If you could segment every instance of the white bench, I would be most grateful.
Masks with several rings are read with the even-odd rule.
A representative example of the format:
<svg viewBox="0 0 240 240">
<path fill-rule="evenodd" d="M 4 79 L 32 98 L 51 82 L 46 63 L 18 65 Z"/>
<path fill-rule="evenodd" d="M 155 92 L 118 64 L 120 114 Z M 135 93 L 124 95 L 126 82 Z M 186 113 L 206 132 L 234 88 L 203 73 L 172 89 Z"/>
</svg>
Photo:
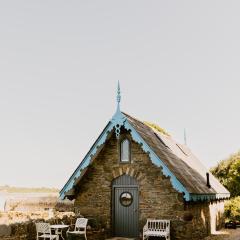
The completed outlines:
<svg viewBox="0 0 240 240">
<path fill-rule="evenodd" d="M 151 236 L 160 237 L 165 237 L 165 239 L 170 240 L 170 220 L 163 220 L 147 219 L 147 222 L 143 228 L 143 240 L 147 239 Z"/>
</svg>

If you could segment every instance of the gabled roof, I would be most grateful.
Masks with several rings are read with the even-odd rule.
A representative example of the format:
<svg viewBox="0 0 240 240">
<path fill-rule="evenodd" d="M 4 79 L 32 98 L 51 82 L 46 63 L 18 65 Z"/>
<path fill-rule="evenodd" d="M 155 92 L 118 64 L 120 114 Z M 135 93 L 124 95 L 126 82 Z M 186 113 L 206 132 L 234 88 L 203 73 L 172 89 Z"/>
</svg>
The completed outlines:
<svg viewBox="0 0 240 240">
<path fill-rule="evenodd" d="M 62 199 L 69 195 L 73 194 L 74 187 L 77 183 L 84 175 L 89 165 L 94 159 L 103 146 L 105 142 L 114 129 L 117 136 L 119 136 L 121 126 L 130 131 L 133 140 L 140 144 L 143 150 L 148 153 L 151 160 L 156 166 L 161 166 L 164 175 L 169 177 L 174 188 L 178 191 L 184 193 L 184 197 L 186 201 L 211 200 L 221 198 L 227 198 L 231 195 L 214 176 L 210 174 L 210 180 L 211 188 L 207 187 L 206 174 L 208 171 L 186 146 L 177 143 L 170 137 L 156 131 L 147 125 L 125 113 L 120 112 L 119 108 L 107 125 L 88 153 L 60 192 L 60 196 Z"/>
<path fill-rule="evenodd" d="M 144 140 L 158 156 L 164 163 L 167 167 L 186 188 L 188 192 L 192 195 L 206 195 L 210 194 L 218 195 L 218 197 L 229 197 L 229 193 L 227 189 L 209 172 L 210 181 L 211 189 L 206 184 L 206 174 L 208 171 L 206 167 L 201 163 L 186 145 L 179 144 L 171 137 L 167 135 L 157 131 L 138 120 L 134 118 L 127 114 L 124 114 L 129 122 Z"/>
</svg>

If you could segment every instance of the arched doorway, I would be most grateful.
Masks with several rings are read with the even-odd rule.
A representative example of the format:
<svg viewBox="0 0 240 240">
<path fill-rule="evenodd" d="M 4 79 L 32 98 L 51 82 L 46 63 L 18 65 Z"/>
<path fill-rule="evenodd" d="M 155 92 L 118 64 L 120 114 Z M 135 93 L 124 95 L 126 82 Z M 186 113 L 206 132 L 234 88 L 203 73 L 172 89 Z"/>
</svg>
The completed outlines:
<svg viewBox="0 0 240 240">
<path fill-rule="evenodd" d="M 128 175 L 123 175 L 113 180 L 112 187 L 112 200 L 113 222 L 115 236 L 124 237 L 136 237 L 139 235 L 138 224 L 138 218 L 139 212 L 138 205 L 139 203 L 138 184 L 136 179 Z"/>
</svg>

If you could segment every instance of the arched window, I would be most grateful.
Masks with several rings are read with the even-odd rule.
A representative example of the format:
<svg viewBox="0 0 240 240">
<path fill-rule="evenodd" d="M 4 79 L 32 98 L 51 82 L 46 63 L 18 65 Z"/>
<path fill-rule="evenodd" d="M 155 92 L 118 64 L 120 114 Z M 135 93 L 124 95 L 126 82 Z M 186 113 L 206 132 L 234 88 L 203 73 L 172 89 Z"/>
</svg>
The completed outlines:
<svg viewBox="0 0 240 240">
<path fill-rule="evenodd" d="M 121 141 L 120 148 L 120 161 L 123 162 L 130 162 L 130 143 L 128 139 L 124 139 Z"/>
</svg>

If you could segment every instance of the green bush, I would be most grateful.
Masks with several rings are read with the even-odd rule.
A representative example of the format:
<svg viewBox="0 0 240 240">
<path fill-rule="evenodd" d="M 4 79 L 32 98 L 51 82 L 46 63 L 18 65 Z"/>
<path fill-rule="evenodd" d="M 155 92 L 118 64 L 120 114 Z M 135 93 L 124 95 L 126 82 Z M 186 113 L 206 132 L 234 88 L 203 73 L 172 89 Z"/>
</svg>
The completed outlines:
<svg viewBox="0 0 240 240">
<path fill-rule="evenodd" d="M 225 203 L 225 215 L 227 219 L 225 220 L 235 220 L 240 221 L 240 151 L 236 153 L 231 155 L 228 159 L 220 161 L 217 165 L 217 166 L 211 169 L 212 174 L 229 190 L 232 198 Z"/>
<path fill-rule="evenodd" d="M 220 161 L 217 166 L 211 169 L 212 174 L 216 177 L 217 177 L 220 182 L 230 191 L 232 197 L 240 196 L 240 152 L 236 152 L 238 153 L 231 155 L 228 159 Z"/>
<path fill-rule="evenodd" d="M 240 196 L 233 198 L 229 200 L 225 203 L 225 215 L 228 220 L 235 220 L 240 221 Z"/>
</svg>

